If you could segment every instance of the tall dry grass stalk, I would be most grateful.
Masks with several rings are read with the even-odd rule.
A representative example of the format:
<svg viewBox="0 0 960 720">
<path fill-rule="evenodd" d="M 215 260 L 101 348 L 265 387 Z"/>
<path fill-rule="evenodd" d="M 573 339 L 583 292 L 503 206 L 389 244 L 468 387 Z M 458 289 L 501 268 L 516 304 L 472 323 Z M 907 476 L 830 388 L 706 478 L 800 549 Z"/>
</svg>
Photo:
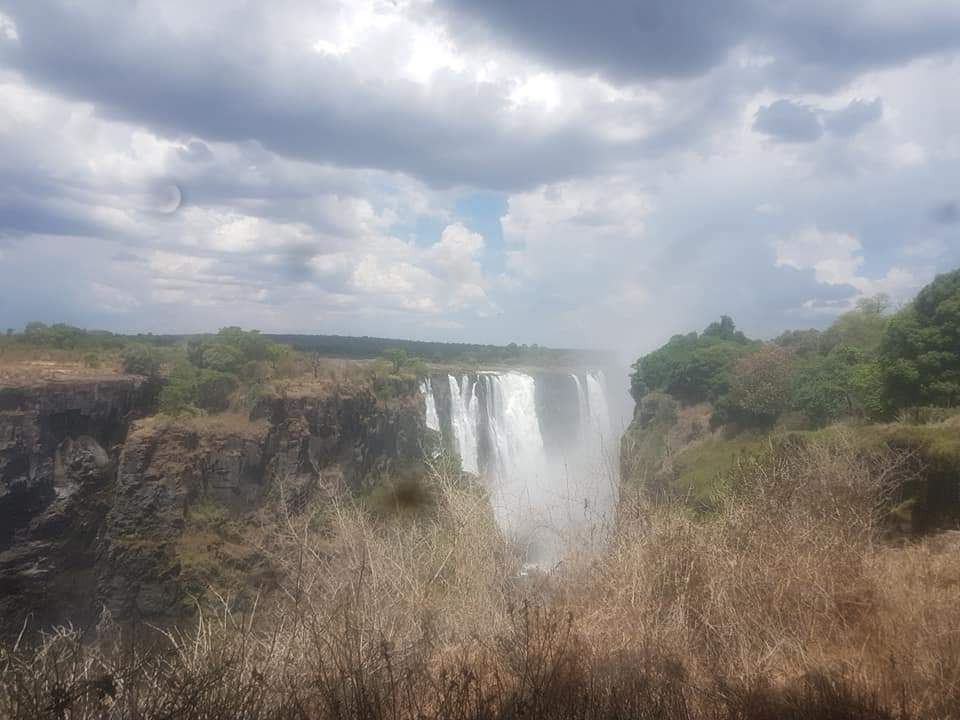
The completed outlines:
<svg viewBox="0 0 960 720">
<path fill-rule="evenodd" d="M 281 501 L 260 542 L 282 570 L 282 591 L 260 599 L 253 611 L 237 615 L 226 597 L 215 614 L 202 608 L 192 629 L 166 633 L 159 647 L 142 649 L 105 626 L 98 645 L 82 645 L 69 630 L 60 630 L 33 649 L 7 647 L 0 652 L 0 716 L 14 718 L 530 718 L 895 718 L 960 717 L 960 541 L 947 535 L 898 548 L 881 543 L 884 502 L 911 463 L 892 453 L 865 454 L 842 438 L 787 448 L 739 469 L 732 492 L 709 518 L 697 518 L 682 507 L 632 499 L 622 509 L 604 552 L 573 552 L 549 575 L 522 575 L 520 558 L 499 534 L 483 494 L 438 475 L 422 495 L 398 487 L 395 513 L 372 513 L 350 503 L 319 503 L 293 512 Z"/>
</svg>

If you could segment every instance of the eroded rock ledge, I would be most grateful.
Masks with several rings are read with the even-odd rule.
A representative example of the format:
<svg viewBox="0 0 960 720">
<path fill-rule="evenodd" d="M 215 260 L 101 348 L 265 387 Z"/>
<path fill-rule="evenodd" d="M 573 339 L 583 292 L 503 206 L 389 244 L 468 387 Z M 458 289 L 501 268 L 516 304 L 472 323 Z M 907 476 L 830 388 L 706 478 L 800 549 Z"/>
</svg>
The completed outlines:
<svg viewBox="0 0 960 720">
<path fill-rule="evenodd" d="M 185 420 L 148 416 L 154 393 L 139 377 L 121 377 L 93 382 L 69 382 L 0 389 L 0 633 L 16 632 L 28 618 L 33 627 L 68 621 L 91 626 L 105 607 L 118 619 L 174 619 L 191 610 L 185 598 L 197 580 L 185 566 L 183 547 L 193 516 L 212 506 L 232 517 L 255 512 L 281 480 L 293 501 L 318 492 L 365 491 L 399 468 L 415 466 L 422 456 L 421 443 L 425 434 L 423 412 L 418 402 L 396 402 L 386 407 L 362 390 L 347 397 L 266 397 L 247 416 L 229 415 Z M 248 569 L 256 569 L 257 559 L 252 551 L 237 561 Z"/>
</svg>

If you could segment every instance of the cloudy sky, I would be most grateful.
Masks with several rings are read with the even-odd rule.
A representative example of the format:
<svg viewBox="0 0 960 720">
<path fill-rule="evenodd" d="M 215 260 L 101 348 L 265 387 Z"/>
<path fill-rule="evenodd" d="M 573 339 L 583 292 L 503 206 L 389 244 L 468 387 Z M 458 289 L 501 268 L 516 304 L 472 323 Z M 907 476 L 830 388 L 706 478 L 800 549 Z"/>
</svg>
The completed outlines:
<svg viewBox="0 0 960 720">
<path fill-rule="evenodd" d="M 954 0 L 729 0 L 721 4 L 690 0 L 356 0 L 186 1 L 176 0 L 0 0 L 0 325 L 18 327 L 32 318 L 126 331 L 193 332 L 234 324 L 269 330 L 644 350 L 727 312 L 751 335 L 769 336 L 786 327 L 822 326 L 861 296 L 884 292 L 902 302 L 938 272 L 960 265 L 960 4 Z"/>
</svg>

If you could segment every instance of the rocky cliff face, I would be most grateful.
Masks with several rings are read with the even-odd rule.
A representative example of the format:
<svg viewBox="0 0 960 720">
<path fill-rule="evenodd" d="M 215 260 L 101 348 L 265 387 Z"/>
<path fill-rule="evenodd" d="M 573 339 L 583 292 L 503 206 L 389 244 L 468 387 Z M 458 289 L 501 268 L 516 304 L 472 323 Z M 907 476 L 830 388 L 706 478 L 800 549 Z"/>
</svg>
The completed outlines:
<svg viewBox="0 0 960 720">
<path fill-rule="evenodd" d="M 365 392 L 349 397 L 275 397 L 262 400 L 248 418 L 134 419 L 138 411 L 150 407 L 152 397 L 139 379 L 127 378 L 88 384 L 72 383 L 0 390 L 0 632 L 15 632 L 29 616 L 34 626 L 66 621 L 90 625 L 104 606 L 118 619 L 179 617 L 190 609 L 184 598 L 199 580 L 184 545 L 190 538 L 192 518 L 211 510 L 234 517 L 255 511 L 273 487 L 282 482 L 289 498 L 302 499 L 318 491 L 367 490 L 393 471 L 418 464 L 425 432 L 422 405 L 413 400 L 386 408 Z M 249 570 L 258 564 L 254 552 L 236 560 Z"/>
<path fill-rule="evenodd" d="M 120 377 L 108 379 L 0 389 L 0 623 L 20 624 L 29 616 L 42 623 L 59 622 L 66 619 L 60 609 L 87 605 L 84 600 L 95 593 L 94 571 L 97 539 L 109 506 L 114 461 L 123 442 L 128 422 L 137 410 L 151 406 L 151 391 L 139 377 Z M 81 612 L 77 622 L 89 619 Z"/>
<path fill-rule="evenodd" d="M 268 398 L 252 410 L 251 418 L 267 418 L 271 427 L 266 450 L 269 460 L 269 476 L 310 483 L 323 479 L 327 486 L 341 486 L 356 492 L 368 490 L 400 466 L 416 463 L 422 456 L 422 442 L 426 432 L 422 403 L 418 398 L 408 398 L 384 407 L 371 395 L 365 393 L 353 396 Z"/>
</svg>

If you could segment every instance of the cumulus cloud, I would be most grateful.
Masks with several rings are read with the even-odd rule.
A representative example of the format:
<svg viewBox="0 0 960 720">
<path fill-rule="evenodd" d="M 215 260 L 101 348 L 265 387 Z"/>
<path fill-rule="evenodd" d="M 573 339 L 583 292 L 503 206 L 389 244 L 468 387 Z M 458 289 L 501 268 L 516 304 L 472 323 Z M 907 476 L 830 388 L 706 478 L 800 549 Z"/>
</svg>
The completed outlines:
<svg viewBox="0 0 960 720">
<path fill-rule="evenodd" d="M 772 334 L 790 323 L 824 323 L 858 296 L 883 289 L 902 294 L 960 260 L 954 233 L 958 210 L 943 188 L 960 187 L 960 100 L 955 92 L 960 13 L 955 3 L 926 0 L 902 7 L 880 0 L 857 3 L 727 3 L 724 14 L 693 2 L 462 2 L 458 0 L 286 0 L 236 9 L 235 3 L 146 0 L 135 3 L 9 0 L 0 16 L 0 308 L 5 326 L 37 318 L 126 330 L 197 331 L 232 323 L 271 329 L 501 342 L 625 346 L 632 354 L 727 311 L 751 334 Z M 55 289 L 36 278 L 61 277 Z"/>
<path fill-rule="evenodd" d="M 846 233 L 823 231 L 815 227 L 807 227 L 785 238 L 778 239 L 773 242 L 777 266 L 788 266 L 800 270 L 813 270 L 818 282 L 833 285 L 846 284 L 855 286 L 860 280 L 857 274 L 864 261 L 861 253 L 862 247 L 860 241 L 855 237 Z"/>
<path fill-rule="evenodd" d="M 884 293 L 899 303 L 906 300 L 933 276 L 928 268 L 916 271 L 894 266 L 888 269 L 883 276 L 871 278 L 861 273 L 865 262 L 861 242 L 854 236 L 843 232 L 827 231 L 811 226 L 800 230 L 786 237 L 775 240 L 772 244 L 776 254 L 776 265 L 790 267 L 799 270 L 812 270 L 817 282 L 831 286 L 844 285 L 857 289 L 856 298 Z M 816 304 L 808 300 L 808 308 Z"/>
</svg>

